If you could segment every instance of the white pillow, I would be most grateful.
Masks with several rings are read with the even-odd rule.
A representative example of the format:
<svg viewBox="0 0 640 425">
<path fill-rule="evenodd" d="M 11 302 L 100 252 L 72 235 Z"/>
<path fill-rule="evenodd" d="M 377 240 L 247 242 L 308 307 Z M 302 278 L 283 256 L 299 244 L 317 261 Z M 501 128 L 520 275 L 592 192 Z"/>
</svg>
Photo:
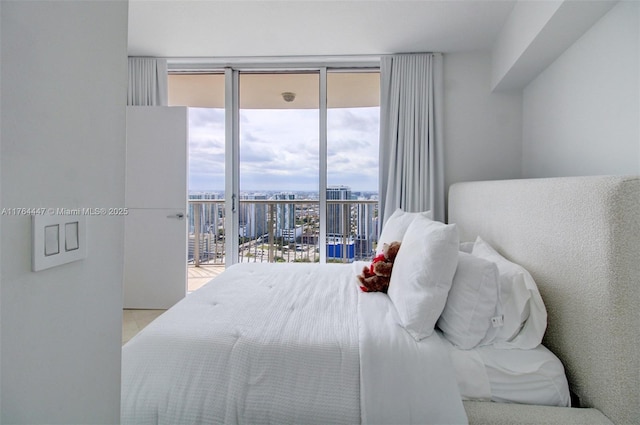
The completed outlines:
<svg viewBox="0 0 640 425">
<path fill-rule="evenodd" d="M 444 309 L 437 323 L 446 338 L 459 348 L 464 349 L 472 349 L 482 341 L 491 325 L 491 320 L 495 313 L 498 296 L 498 269 L 495 263 L 463 252 L 459 252 L 457 267 Z"/>
<path fill-rule="evenodd" d="M 496 263 L 499 272 L 500 300 L 504 324 L 493 332 L 490 331 L 480 345 L 492 344 L 497 348 L 510 348 L 531 349 L 537 347 L 541 342 L 547 325 L 547 312 L 538 289 L 531 275 L 523 267 L 508 260 L 501 255 L 485 241 L 478 237 L 474 245 L 472 254 L 479 257 Z"/>
<path fill-rule="evenodd" d="M 381 254 L 384 243 L 390 243 L 396 241 L 402 241 L 408 227 L 417 216 L 423 216 L 432 219 L 431 211 L 418 212 L 414 213 L 406 212 L 399 208 L 394 211 L 394 212 L 388 219 L 384 225 L 380 236 L 378 242 L 376 254 Z"/>
<path fill-rule="evenodd" d="M 473 248 L 475 242 L 461 242 L 460 245 L 459 250 L 462 252 L 471 254 L 470 253 L 472 252 Z"/>
<path fill-rule="evenodd" d="M 433 331 L 438 318 L 443 311 L 458 261 L 458 253 L 459 239 L 456 224 L 446 225 L 438 221 L 433 221 L 422 215 L 417 215 L 407 229 L 395 262 L 389 285 L 388 295 L 396 308 L 403 326 L 418 341 L 430 335 Z"/>
</svg>

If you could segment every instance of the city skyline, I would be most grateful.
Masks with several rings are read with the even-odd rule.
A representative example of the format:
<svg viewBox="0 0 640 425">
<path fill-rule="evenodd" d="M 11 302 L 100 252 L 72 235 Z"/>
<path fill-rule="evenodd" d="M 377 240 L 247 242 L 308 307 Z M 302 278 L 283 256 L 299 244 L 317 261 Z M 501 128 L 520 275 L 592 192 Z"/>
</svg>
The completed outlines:
<svg viewBox="0 0 640 425">
<path fill-rule="evenodd" d="M 300 199 L 295 192 L 265 191 L 257 193 L 240 194 L 237 206 L 240 261 L 319 261 L 321 219 L 322 213 L 318 199 Z M 362 197 L 362 193 L 353 193 L 348 185 L 335 185 L 327 187 L 327 205 L 325 211 L 325 245 L 327 260 L 350 261 L 371 258 L 377 239 L 377 201 L 377 192 L 366 192 L 372 196 Z M 196 252 L 195 239 L 189 246 L 189 258 L 204 262 L 219 261 L 224 258 L 226 233 L 226 211 L 222 191 L 192 193 L 190 197 L 189 216 L 190 233 L 196 237 L 196 227 L 200 246 Z M 209 203 L 197 202 L 202 199 L 213 199 L 218 201 Z M 348 203 L 332 204 L 331 201 L 348 201 Z"/>
<path fill-rule="evenodd" d="M 309 197 L 303 198 L 295 197 L 296 200 L 319 200 L 319 191 L 297 191 L 275 190 L 241 190 L 239 194 L 240 197 L 252 197 L 261 195 L 264 196 L 270 196 L 270 198 L 260 198 L 263 199 L 276 199 L 277 195 L 284 194 L 290 194 L 299 195 L 303 194 L 314 195 Z M 203 198 L 206 199 L 224 199 L 225 190 L 189 190 L 188 195 L 189 199 L 204 199 L 202 198 L 191 198 L 192 196 L 207 195 L 216 195 L 220 198 Z M 378 191 L 366 191 L 351 190 L 347 185 L 352 195 L 359 196 L 367 196 L 367 199 L 377 198 L 378 194 Z M 328 186 L 327 189 L 335 188 L 339 186 Z"/>
</svg>

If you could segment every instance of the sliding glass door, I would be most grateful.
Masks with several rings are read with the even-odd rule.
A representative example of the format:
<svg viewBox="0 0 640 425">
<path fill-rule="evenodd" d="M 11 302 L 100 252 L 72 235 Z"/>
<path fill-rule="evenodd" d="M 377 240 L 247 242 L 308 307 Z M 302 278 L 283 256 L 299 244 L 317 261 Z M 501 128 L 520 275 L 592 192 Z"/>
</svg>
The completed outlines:
<svg viewBox="0 0 640 425">
<path fill-rule="evenodd" d="M 239 262 L 319 261 L 317 202 L 319 182 L 319 72 L 241 72 L 239 78 L 239 252 Z"/>
<path fill-rule="evenodd" d="M 261 70 L 228 68 L 215 74 L 203 73 L 190 75 L 216 85 L 215 95 L 193 83 L 188 89 L 194 94 L 178 103 L 190 106 L 190 200 L 191 258 L 195 265 L 247 262 L 348 262 L 371 258 L 377 239 L 377 203 L 379 100 L 379 73 L 377 69 L 293 69 Z M 186 78 L 187 72 L 170 76 L 170 85 L 173 78 Z M 217 100 L 201 100 L 213 95 Z"/>
<path fill-rule="evenodd" d="M 327 261 L 348 262 L 369 259 L 375 250 L 377 242 L 378 198 L 379 126 L 380 113 L 379 102 L 379 72 L 368 72 L 349 70 L 330 70 L 327 74 L 327 199 L 326 215 L 327 219 L 326 241 Z"/>
<path fill-rule="evenodd" d="M 209 72 L 207 73 L 180 73 L 170 74 L 168 80 L 169 106 L 188 106 L 188 203 L 187 207 L 188 227 L 188 263 L 193 266 L 208 265 L 223 265 L 225 261 L 225 163 L 225 122 L 226 118 L 225 103 L 225 72 Z M 195 290 L 200 284 L 205 283 L 209 276 L 204 275 L 200 280 L 189 279 L 189 290 Z"/>
</svg>

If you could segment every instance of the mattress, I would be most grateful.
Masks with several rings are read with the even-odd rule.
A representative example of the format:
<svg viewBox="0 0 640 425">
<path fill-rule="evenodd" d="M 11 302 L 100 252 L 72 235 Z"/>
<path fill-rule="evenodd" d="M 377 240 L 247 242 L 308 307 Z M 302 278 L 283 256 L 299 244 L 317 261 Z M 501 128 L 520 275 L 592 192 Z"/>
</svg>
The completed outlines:
<svg viewBox="0 0 640 425">
<path fill-rule="evenodd" d="M 461 396 L 466 400 L 487 401 L 569 407 L 571 406 L 570 394 L 564 368 L 561 362 L 552 352 L 542 345 L 532 349 L 498 349 L 491 346 L 483 346 L 468 350 L 459 349 L 449 342 L 445 340 L 453 363 Z"/>
<path fill-rule="evenodd" d="M 398 423 L 466 423 L 466 416 L 443 338 L 436 334 L 417 343 L 400 325 L 395 310 L 387 295 L 362 293 L 359 289 L 354 266 L 342 264 L 254 264 L 235 264 L 213 281 L 188 296 L 157 319 L 123 347 L 122 364 L 122 424 L 240 423 L 388 423 L 391 418 Z"/>
</svg>

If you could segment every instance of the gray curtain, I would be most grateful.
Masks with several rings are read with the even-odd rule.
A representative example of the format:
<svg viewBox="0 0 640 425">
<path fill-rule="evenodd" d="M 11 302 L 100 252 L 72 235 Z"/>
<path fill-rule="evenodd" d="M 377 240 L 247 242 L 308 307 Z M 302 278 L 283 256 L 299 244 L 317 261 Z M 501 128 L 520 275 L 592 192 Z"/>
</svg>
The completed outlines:
<svg viewBox="0 0 640 425">
<path fill-rule="evenodd" d="M 167 106 L 168 102 L 167 77 L 168 72 L 166 60 L 160 59 L 141 57 L 129 57 L 128 62 L 128 73 L 129 77 L 128 84 L 127 105 L 134 106 Z"/>
<path fill-rule="evenodd" d="M 442 74 L 442 54 L 436 53 L 426 54 L 400 54 L 381 57 L 381 112 L 380 145 L 380 202 L 381 226 L 398 207 L 409 212 L 432 210 L 434 220 L 444 221 L 444 205 L 445 201 L 443 161 L 442 116 L 443 81 Z"/>
</svg>

